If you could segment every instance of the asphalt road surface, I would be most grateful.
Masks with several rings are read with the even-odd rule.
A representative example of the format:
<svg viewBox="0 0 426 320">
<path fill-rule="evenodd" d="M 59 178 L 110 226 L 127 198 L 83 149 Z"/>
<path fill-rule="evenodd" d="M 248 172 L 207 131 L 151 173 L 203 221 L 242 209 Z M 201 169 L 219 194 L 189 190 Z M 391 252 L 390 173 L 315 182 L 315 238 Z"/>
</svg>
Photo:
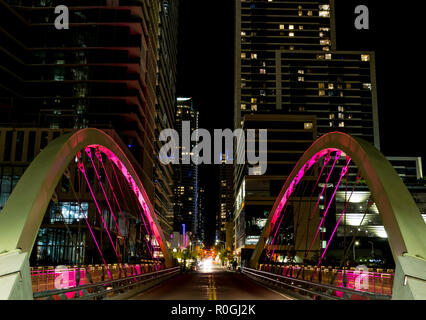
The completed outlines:
<svg viewBox="0 0 426 320">
<path fill-rule="evenodd" d="M 131 300 L 290 300 L 293 298 L 277 292 L 253 281 L 249 278 L 239 273 L 227 271 L 216 265 L 214 265 L 210 268 L 195 272 L 185 273 L 148 290 L 132 298 Z"/>
</svg>

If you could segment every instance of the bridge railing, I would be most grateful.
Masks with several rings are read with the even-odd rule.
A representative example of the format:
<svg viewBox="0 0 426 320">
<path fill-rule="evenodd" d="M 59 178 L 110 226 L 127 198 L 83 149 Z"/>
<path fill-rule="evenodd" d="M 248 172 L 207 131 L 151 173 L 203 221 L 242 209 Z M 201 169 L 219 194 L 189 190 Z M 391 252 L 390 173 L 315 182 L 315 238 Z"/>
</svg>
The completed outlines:
<svg viewBox="0 0 426 320">
<path fill-rule="evenodd" d="M 79 299 L 85 300 L 92 299 L 101 299 L 110 298 L 118 294 L 123 293 L 130 289 L 159 280 L 164 280 L 181 272 L 181 267 L 175 267 L 152 272 L 138 274 L 116 279 L 87 284 L 80 283 L 80 285 L 76 285 L 61 289 L 45 290 L 40 292 L 34 291 L 33 295 L 34 299 L 41 300 L 56 300 Z"/>
<path fill-rule="evenodd" d="M 103 265 L 89 265 L 85 266 L 64 266 L 67 268 L 58 272 L 57 267 L 50 266 L 44 267 L 31 267 L 31 276 L 33 292 L 39 292 L 58 289 L 56 281 L 58 277 L 63 273 L 66 272 L 66 280 L 62 282 L 61 286 L 73 287 L 79 285 L 91 284 L 101 282 L 108 278 L 108 274 Z M 113 279 L 125 278 L 129 276 L 138 275 L 164 269 L 164 265 L 157 262 L 145 262 L 147 263 L 133 264 L 124 264 L 120 265 L 116 264 L 111 264 L 107 265 Z"/>
<path fill-rule="evenodd" d="M 274 285 L 293 290 L 299 294 L 312 297 L 316 299 L 321 297 L 321 298 L 333 300 L 350 299 L 384 300 L 391 300 L 391 295 L 382 294 L 352 289 L 352 288 L 336 286 L 307 280 L 298 279 L 295 277 L 287 276 L 275 273 L 243 267 L 242 272 L 248 276 L 263 282 L 268 282 Z"/>
<path fill-rule="evenodd" d="M 293 278 L 297 278 L 303 280 L 325 284 L 331 284 L 340 287 L 344 287 L 360 291 L 375 293 L 383 295 L 392 295 L 392 290 L 395 273 L 393 269 L 380 269 L 368 268 L 368 271 L 362 270 L 358 270 L 355 268 L 347 268 L 339 269 L 331 267 L 322 266 L 317 269 L 312 266 L 287 265 L 261 264 L 259 270 L 282 275 Z"/>
</svg>

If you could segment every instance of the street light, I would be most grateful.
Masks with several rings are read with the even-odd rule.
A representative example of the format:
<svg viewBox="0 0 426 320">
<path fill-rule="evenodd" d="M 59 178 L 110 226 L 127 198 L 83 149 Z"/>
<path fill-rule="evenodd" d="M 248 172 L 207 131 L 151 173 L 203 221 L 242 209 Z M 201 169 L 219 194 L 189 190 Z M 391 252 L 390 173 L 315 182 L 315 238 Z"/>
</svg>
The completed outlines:
<svg viewBox="0 0 426 320">
<path fill-rule="evenodd" d="M 359 246 L 360 242 L 359 244 L 359 241 L 355 241 L 353 247 L 353 259 L 355 262 L 355 246 Z"/>
<path fill-rule="evenodd" d="M 373 258 L 374 256 L 374 243 L 371 241 L 367 241 L 372 245 L 372 249 L 371 254 Z"/>
</svg>

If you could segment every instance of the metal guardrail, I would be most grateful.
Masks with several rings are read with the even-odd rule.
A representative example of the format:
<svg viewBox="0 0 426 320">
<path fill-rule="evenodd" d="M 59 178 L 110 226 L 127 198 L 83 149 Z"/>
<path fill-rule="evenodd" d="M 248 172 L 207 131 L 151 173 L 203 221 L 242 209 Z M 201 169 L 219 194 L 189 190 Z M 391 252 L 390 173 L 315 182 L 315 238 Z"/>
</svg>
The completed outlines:
<svg viewBox="0 0 426 320">
<path fill-rule="evenodd" d="M 35 292 L 33 295 L 34 299 L 53 299 L 57 295 L 61 300 L 72 299 L 85 300 L 99 298 L 104 298 L 111 294 L 118 292 L 121 292 L 132 287 L 144 284 L 170 276 L 174 275 L 181 272 L 181 267 L 170 268 L 162 270 L 114 280 L 109 280 L 93 284 L 74 287 L 66 289 L 49 290 L 40 292 Z M 73 297 L 69 298 L 66 294 L 75 293 Z"/>
<path fill-rule="evenodd" d="M 327 299 L 336 300 L 343 300 L 345 299 L 331 294 L 334 292 L 342 292 L 352 296 L 352 295 L 361 296 L 374 300 L 390 300 L 391 296 L 368 292 L 355 290 L 350 288 L 340 287 L 298 279 L 281 275 L 244 267 L 242 269 L 242 273 L 256 277 L 264 280 L 271 281 L 277 284 L 308 293 L 314 295 L 323 297 Z"/>
</svg>

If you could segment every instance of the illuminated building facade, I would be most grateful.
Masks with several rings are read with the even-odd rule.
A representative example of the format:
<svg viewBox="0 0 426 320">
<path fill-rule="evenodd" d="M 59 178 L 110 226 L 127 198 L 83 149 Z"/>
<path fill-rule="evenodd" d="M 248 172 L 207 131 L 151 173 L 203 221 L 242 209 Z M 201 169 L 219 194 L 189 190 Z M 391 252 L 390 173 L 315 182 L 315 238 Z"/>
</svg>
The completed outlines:
<svg viewBox="0 0 426 320">
<path fill-rule="evenodd" d="M 158 40 L 157 75 L 155 125 L 155 137 L 154 141 L 155 154 L 158 155 L 162 145 L 158 138 L 161 131 L 165 129 L 174 128 L 175 117 L 176 99 L 177 51 L 178 1 L 161 0 L 159 16 L 160 20 L 158 30 Z M 155 191 L 155 202 L 154 206 L 156 213 L 160 220 L 161 225 L 166 238 L 169 239 L 173 231 L 174 217 L 174 210 L 173 206 L 174 190 L 173 167 L 171 164 L 167 165 L 162 164 L 156 156 L 153 181 L 154 179 Z"/>
<path fill-rule="evenodd" d="M 199 232 L 198 228 L 199 222 L 198 207 L 199 185 L 199 171 L 198 166 L 191 161 L 189 164 L 185 164 L 179 159 L 180 164 L 174 166 L 175 172 L 175 192 L 174 215 L 174 225 L 175 231 L 182 231 L 182 225 L 185 225 L 186 230 L 192 233 L 192 237 L 195 239 L 199 237 Z M 177 98 L 177 104 L 175 128 L 180 134 L 182 131 L 183 122 L 189 122 L 191 130 L 191 135 L 194 130 L 198 129 L 198 118 L 199 112 L 194 109 L 192 98 L 183 98 Z M 184 145 L 179 146 L 179 156 L 189 155 L 196 144 L 193 140 L 191 143 L 191 150 L 186 150 Z"/>
<path fill-rule="evenodd" d="M 234 245 L 236 252 L 242 260 L 248 260 L 257 243 L 271 209 L 282 188 L 284 182 L 307 148 L 315 141 L 317 133 L 315 116 L 307 115 L 290 115 L 278 114 L 272 115 L 260 114 L 244 115 L 243 130 L 252 129 L 268 128 L 267 169 L 265 175 L 248 175 L 248 165 L 235 165 L 234 182 L 241 187 L 236 191 L 236 197 L 233 220 L 234 224 Z"/>
<path fill-rule="evenodd" d="M 259 116 L 268 116 L 272 119 L 280 116 L 301 117 L 299 121 L 301 133 L 294 133 L 295 137 L 286 137 L 285 142 L 277 147 L 274 143 L 277 129 L 290 132 L 299 120 L 292 123 L 284 118 L 276 123 L 261 120 L 252 128 L 261 129 L 268 129 L 268 170 L 265 176 L 249 176 L 244 166 L 236 166 L 234 174 L 235 192 L 234 220 L 235 224 L 235 244 L 237 251 L 241 248 L 254 248 L 262 230 L 261 224 L 248 233 L 250 219 L 240 214 L 251 210 L 243 207 L 248 205 L 250 197 L 258 204 L 264 205 L 265 218 L 269 212 L 275 199 L 269 189 L 271 185 L 269 175 L 276 176 L 276 190 L 280 188 L 302 154 L 293 151 L 305 151 L 316 138 L 328 132 L 339 131 L 364 138 L 380 149 L 376 90 L 375 59 L 373 52 L 343 51 L 336 51 L 336 33 L 333 0 L 301 1 L 276 0 L 272 1 L 254 1 L 236 0 L 235 51 L 235 79 L 234 122 L 235 128 L 247 127 L 247 120 Z M 283 154 L 269 157 L 269 149 Z M 256 179 L 256 187 L 249 186 L 251 179 Z M 247 260 L 251 253 L 242 254 L 242 260 Z M 301 139 L 297 135 L 303 135 L 303 129 L 309 137 Z M 312 126 L 304 127 L 305 123 L 312 123 Z"/>
<path fill-rule="evenodd" d="M 170 168 L 163 168 L 155 157 L 157 148 L 155 144 L 157 131 L 165 126 L 172 127 L 175 101 L 176 57 L 177 2 L 147 0 L 142 2 L 132 1 L 91 0 L 77 1 L 64 0 L 59 4 L 68 6 L 70 14 L 70 30 L 56 30 L 54 26 L 56 1 L 47 0 L 31 1 L 0 1 L 0 74 L 0 190 L 2 207 L 23 171 L 37 154 L 50 142 L 62 134 L 88 127 L 102 129 L 113 138 L 126 153 L 141 180 L 151 202 L 154 206 L 161 226 L 167 235 L 171 232 L 173 180 Z M 49 229 L 36 243 L 49 252 L 45 258 L 32 256 L 32 263 L 76 263 L 76 255 L 65 255 L 63 247 L 72 242 L 63 228 L 47 220 L 40 230 Z M 79 225 L 74 217 L 75 205 L 68 198 L 68 193 L 59 187 L 58 192 L 59 204 L 56 208 L 70 217 L 66 223 L 75 234 Z M 136 252 L 127 242 L 124 255 L 127 260 Z M 87 242 L 83 247 L 90 252 L 92 244 Z M 47 250 L 48 243 L 56 247 Z M 94 263 L 84 259 L 77 262 Z M 135 243 L 135 235 L 128 236 Z M 160 198 L 165 196 L 164 206 Z M 89 207 L 89 214 L 94 209 Z"/>
<path fill-rule="evenodd" d="M 219 196 L 218 205 L 219 203 L 218 211 L 216 219 L 216 239 L 225 242 L 226 240 L 226 228 L 227 222 L 232 219 L 233 205 L 233 196 L 234 192 L 233 187 L 233 164 L 226 164 L 226 154 L 222 154 L 222 163 L 219 168 L 219 191 L 218 198 Z"/>
</svg>

